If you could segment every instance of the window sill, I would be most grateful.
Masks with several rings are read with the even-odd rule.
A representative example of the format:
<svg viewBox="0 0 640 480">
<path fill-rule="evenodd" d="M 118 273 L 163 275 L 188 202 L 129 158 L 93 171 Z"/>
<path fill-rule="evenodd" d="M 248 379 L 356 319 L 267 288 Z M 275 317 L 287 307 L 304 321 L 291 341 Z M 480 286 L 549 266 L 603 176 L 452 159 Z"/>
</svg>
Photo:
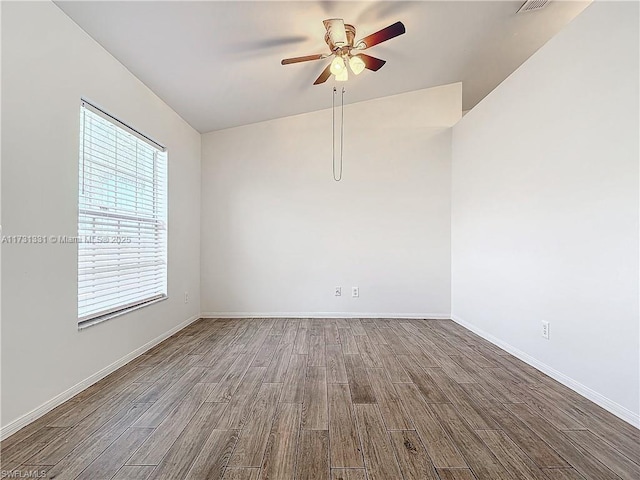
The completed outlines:
<svg viewBox="0 0 640 480">
<path fill-rule="evenodd" d="M 83 321 L 78 324 L 78 331 L 80 331 L 93 326 L 112 319 L 132 312 L 148 306 L 154 304 L 161 302 L 168 299 L 167 295 L 159 298 L 156 298 L 136 305 L 125 308 L 121 310 Z"/>
</svg>

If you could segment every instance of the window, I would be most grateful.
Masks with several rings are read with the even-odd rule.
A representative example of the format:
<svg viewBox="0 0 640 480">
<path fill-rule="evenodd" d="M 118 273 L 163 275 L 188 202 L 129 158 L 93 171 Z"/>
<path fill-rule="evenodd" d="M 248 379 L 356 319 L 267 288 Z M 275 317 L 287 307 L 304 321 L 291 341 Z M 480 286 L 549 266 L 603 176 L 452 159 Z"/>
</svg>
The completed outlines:
<svg viewBox="0 0 640 480">
<path fill-rule="evenodd" d="M 90 324 L 115 314 L 139 307 L 167 296 L 167 156 L 165 148 L 84 100 L 81 106 L 78 231 L 78 321 L 80 326 Z"/>
</svg>

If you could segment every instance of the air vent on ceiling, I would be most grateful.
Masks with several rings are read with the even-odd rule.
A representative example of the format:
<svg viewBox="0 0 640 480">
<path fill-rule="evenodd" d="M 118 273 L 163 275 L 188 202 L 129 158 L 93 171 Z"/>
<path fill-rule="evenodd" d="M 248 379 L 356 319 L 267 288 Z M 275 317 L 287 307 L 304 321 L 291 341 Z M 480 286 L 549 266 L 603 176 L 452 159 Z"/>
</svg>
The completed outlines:
<svg viewBox="0 0 640 480">
<path fill-rule="evenodd" d="M 541 9 L 547 6 L 547 5 L 552 0 L 527 0 L 520 8 L 516 13 L 522 13 L 540 10 Z"/>
</svg>

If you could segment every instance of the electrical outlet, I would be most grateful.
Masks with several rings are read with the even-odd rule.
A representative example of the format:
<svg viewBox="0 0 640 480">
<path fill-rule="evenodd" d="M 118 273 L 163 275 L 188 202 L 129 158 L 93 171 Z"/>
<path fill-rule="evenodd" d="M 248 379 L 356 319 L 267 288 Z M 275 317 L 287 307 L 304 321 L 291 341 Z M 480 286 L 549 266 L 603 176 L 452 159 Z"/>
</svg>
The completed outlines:
<svg viewBox="0 0 640 480">
<path fill-rule="evenodd" d="M 542 321 L 542 337 L 548 340 L 549 338 L 549 328 L 550 326 L 548 321 Z"/>
<path fill-rule="evenodd" d="M 190 293 L 186 292 L 184 294 L 184 302 L 186 305 L 189 301 L 189 294 Z"/>
<path fill-rule="evenodd" d="M 352 297 L 359 297 L 359 287 L 352 287 Z"/>
<path fill-rule="evenodd" d="M 342 290 L 340 286 L 336 286 L 334 295 L 337 297 L 341 296 L 342 292 Z"/>
</svg>

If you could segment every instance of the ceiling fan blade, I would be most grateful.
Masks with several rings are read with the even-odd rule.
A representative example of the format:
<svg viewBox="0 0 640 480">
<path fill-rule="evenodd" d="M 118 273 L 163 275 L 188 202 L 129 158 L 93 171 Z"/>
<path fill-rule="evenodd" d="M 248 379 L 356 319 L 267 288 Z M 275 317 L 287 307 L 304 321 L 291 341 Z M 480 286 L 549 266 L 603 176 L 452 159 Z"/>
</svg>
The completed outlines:
<svg viewBox="0 0 640 480">
<path fill-rule="evenodd" d="M 404 24 L 401 22 L 397 22 L 379 31 L 365 37 L 356 43 L 356 48 L 361 49 L 369 48 L 373 46 L 398 36 L 403 34 L 406 32 Z"/>
<path fill-rule="evenodd" d="M 281 62 L 282 65 L 284 65 L 303 62 L 310 61 L 319 60 L 327 57 L 327 55 L 323 54 L 317 54 L 315 55 L 310 55 L 306 56 L 283 59 Z"/>
<path fill-rule="evenodd" d="M 363 60 L 365 64 L 365 68 L 370 70 L 375 71 L 379 70 L 386 62 L 386 61 L 361 53 L 357 55 Z"/>
<path fill-rule="evenodd" d="M 328 19 L 323 21 L 323 23 L 327 31 L 332 43 L 337 47 L 342 47 L 348 44 L 347 34 L 346 33 L 345 24 L 343 19 Z"/>
<path fill-rule="evenodd" d="M 321 84 L 327 81 L 327 80 L 331 75 L 330 69 L 331 65 L 328 65 L 325 69 L 316 80 L 313 85 L 316 85 Z"/>
</svg>

